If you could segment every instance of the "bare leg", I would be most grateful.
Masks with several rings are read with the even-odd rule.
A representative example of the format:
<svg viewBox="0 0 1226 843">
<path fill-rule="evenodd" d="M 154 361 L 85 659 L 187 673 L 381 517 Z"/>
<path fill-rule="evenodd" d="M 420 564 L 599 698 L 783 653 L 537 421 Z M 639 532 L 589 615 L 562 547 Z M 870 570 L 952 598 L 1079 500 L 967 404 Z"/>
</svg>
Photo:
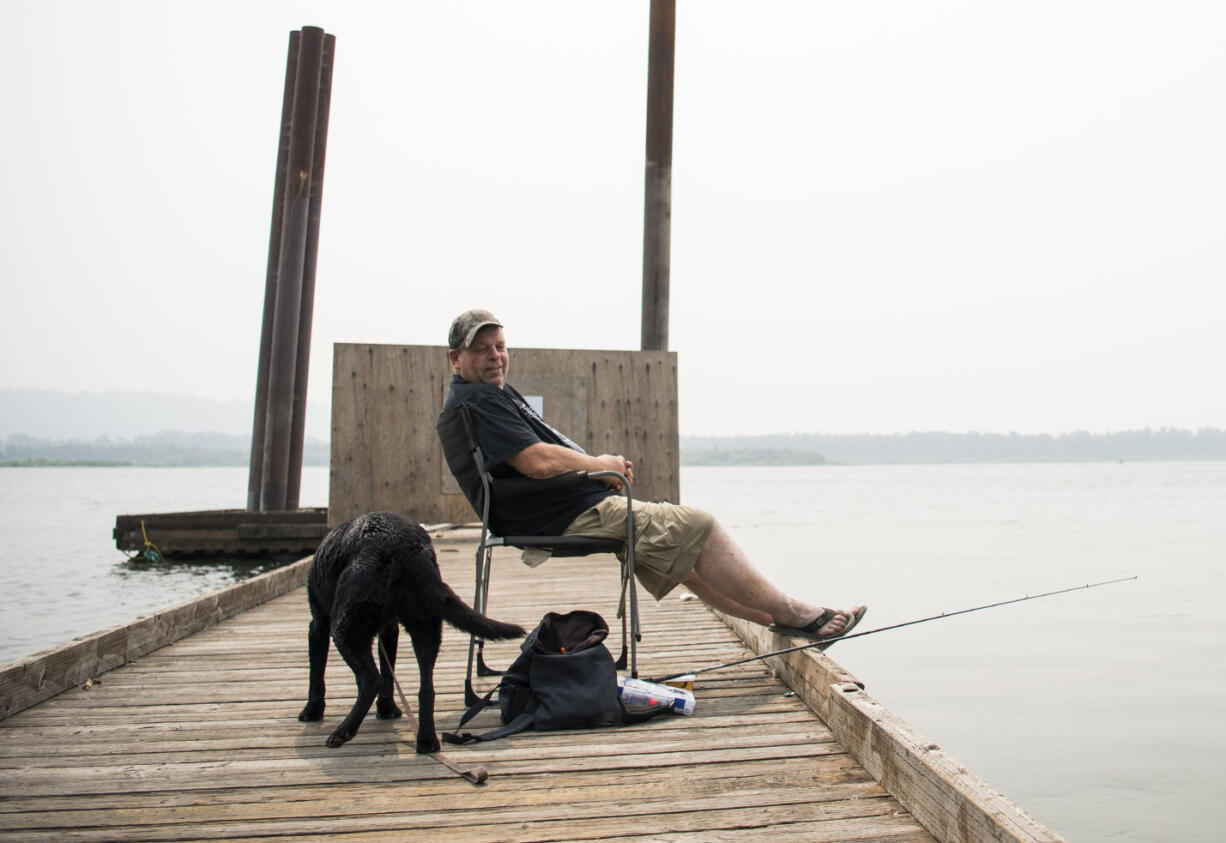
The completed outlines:
<svg viewBox="0 0 1226 843">
<path fill-rule="evenodd" d="M 804 626 L 822 614 L 822 607 L 800 601 L 785 594 L 763 576 L 720 524 L 716 521 L 693 570 L 683 583 L 707 604 L 726 612 L 762 625 Z M 822 635 L 831 635 L 843 630 L 854 610 L 835 610 L 838 614 L 818 632 Z"/>
<path fill-rule="evenodd" d="M 697 576 L 692 574 L 684 581 L 684 585 L 707 605 L 733 616 L 744 618 L 760 625 L 768 625 L 774 622 L 768 614 L 750 608 L 729 598 L 714 590 Z"/>
</svg>

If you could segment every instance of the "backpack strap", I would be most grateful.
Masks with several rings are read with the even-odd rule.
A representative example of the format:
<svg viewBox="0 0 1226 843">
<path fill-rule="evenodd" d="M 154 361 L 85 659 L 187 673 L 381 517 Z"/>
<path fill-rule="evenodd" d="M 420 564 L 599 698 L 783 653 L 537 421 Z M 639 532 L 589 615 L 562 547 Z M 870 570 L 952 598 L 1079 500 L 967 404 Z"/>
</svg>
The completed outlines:
<svg viewBox="0 0 1226 843">
<path fill-rule="evenodd" d="M 518 733 L 532 727 L 535 717 L 535 704 L 531 703 L 524 711 L 505 726 L 477 735 L 467 732 L 458 732 L 466 723 L 491 704 L 492 697 L 503 686 L 499 685 L 490 690 L 482 699 L 475 703 L 463 714 L 455 732 L 445 732 L 440 734 L 440 738 L 447 743 L 460 745 L 475 742 L 488 741 Z"/>
<path fill-rule="evenodd" d="M 466 743 L 478 739 L 469 733 L 460 734 L 459 730 L 474 717 L 491 704 L 492 696 L 501 689 L 502 685 L 500 684 L 491 689 L 484 697 L 476 702 L 465 711 L 458 724 L 454 733 L 441 733 L 440 737 L 448 743 L 459 744 Z"/>
<path fill-rule="evenodd" d="M 531 728 L 534 722 L 535 716 L 534 711 L 525 711 L 503 727 L 478 735 L 470 733 L 454 734 L 444 734 L 442 739 L 456 743 L 485 742 L 521 732 Z M 458 739 L 453 742 L 452 738 Z"/>
</svg>

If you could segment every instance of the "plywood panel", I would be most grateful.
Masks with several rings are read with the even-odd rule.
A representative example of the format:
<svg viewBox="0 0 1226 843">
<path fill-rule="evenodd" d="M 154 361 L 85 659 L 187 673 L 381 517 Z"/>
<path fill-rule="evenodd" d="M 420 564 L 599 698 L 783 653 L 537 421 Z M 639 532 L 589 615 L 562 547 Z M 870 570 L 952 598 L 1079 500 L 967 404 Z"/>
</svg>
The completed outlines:
<svg viewBox="0 0 1226 843">
<path fill-rule="evenodd" d="M 332 442 L 329 523 L 335 525 L 364 512 L 378 510 L 396 511 L 424 523 L 463 523 L 476 518 L 447 471 L 434 427 L 449 387 L 451 372 L 445 347 L 345 344 L 334 346 Z M 591 453 L 621 453 L 635 464 L 635 494 L 639 499 L 680 501 L 677 407 L 677 360 L 674 352 L 513 349 L 509 382 L 526 395 L 541 395 L 546 419 Z"/>
</svg>

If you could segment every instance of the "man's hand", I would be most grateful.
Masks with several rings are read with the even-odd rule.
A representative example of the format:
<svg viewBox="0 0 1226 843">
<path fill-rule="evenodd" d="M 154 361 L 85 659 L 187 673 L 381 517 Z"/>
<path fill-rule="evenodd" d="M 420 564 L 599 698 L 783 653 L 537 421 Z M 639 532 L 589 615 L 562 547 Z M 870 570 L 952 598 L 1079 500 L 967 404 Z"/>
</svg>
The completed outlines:
<svg viewBox="0 0 1226 843">
<path fill-rule="evenodd" d="M 632 463 L 621 455 L 614 455 L 604 454 L 595 458 L 601 465 L 601 470 L 616 471 L 625 476 L 628 481 L 634 482 Z M 622 483 L 615 477 L 602 477 L 596 478 L 606 485 L 618 491 L 622 490 Z"/>
</svg>

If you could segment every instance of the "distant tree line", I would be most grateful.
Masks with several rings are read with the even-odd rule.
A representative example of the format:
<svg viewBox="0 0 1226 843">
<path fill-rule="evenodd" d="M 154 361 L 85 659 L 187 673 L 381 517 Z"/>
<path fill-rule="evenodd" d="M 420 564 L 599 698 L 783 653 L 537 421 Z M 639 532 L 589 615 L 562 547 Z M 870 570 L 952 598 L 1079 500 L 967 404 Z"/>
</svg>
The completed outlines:
<svg viewBox="0 0 1226 843">
<path fill-rule="evenodd" d="M 891 435 L 866 435 L 791 434 L 727 437 L 681 437 L 680 457 L 683 465 L 780 464 L 907 464 L 930 463 L 1123 461 L 1169 460 L 1226 460 L 1226 429 L 1206 428 L 1195 431 L 1163 428 L 1104 433 L 1077 432 L 1057 435 L 921 432 Z"/>
<path fill-rule="evenodd" d="M 729 437 L 681 437 L 680 453 L 682 465 L 781 465 L 1119 461 L 1172 460 L 1226 460 L 1226 430 L 1209 428 L 1193 431 L 1164 428 L 1100 434 L 1082 432 L 1054 435 L 920 432 L 892 435 L 787 434 Z M 230 434 L 165 432 L 126 439 L 54 440 L 16 434 L 0 440 L 0 466 L 75 465 L 194 466 L 247 466 L 250 455 L 250 437 Z M 311 437 L 304 445 L 304 465 L 320 466 L 329 464 L 330 444 Z"/>
<path fill-rule="evenodd" d="M 688 449 L 683 443 L 681 453 L 682 463 L 692 465 L 763 465 L 767 466 L 786 465 L 822 465 L 826 463 L 825 457 L 818 452 L 778 448 L 710 449 L 703 450 Z"/>
<path fill-rule="evenodd" d="M 138 436 L 128 440 L 113 440 L 105 436 L 89 440 L 51 440 L 17 434 L 8 437 L 0 442 L 0 466 L 17 466 L 247 466 L 250 459 L 250 437 L 215 433 L 189 433 L 165 432 L 156 434 Z M 329 443 L 311 439 L 304 444 L 304 465 L 328 465 L 330 456 Z"/>
</svg>

